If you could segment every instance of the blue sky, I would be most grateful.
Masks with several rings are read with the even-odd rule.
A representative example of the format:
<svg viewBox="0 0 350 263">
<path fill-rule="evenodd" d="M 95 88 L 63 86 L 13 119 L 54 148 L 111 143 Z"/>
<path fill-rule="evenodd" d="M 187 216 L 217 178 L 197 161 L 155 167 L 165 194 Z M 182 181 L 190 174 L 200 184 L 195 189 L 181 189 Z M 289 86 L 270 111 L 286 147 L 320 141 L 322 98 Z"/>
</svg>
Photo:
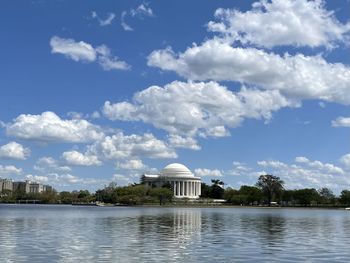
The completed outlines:
<svg viewBox="0 0 350 263">
<path fill-rule="evenodd" d="M 350 116 L 350 57 L 349 52 L 350 38 L 349 1 L 336 1 L 277 0 L 273 1 L 103 1 L 31 1 L 21 2 L 5 1 L 0 4 L 1 61 L 0 98 L 0 177 L 18 180 L 28 179 L 52 184 L 59 190 L 85 189 L 94 190 L 112 181 L 122 185 L 138 181 L 140 174 L 146 171 L 157 172 L 170 162 L 182 162 L 206 182 L 218 177 L 231 187 L 238 188 L 243 184 L 255 184 L 259 174 L 270 173 L 281 177 L 286 183 L 286 188 L 319 187 L 327 186 L 337 193 L 342 189 L 350 189 L 350 148 L 349 138 Z"/>
</svg>

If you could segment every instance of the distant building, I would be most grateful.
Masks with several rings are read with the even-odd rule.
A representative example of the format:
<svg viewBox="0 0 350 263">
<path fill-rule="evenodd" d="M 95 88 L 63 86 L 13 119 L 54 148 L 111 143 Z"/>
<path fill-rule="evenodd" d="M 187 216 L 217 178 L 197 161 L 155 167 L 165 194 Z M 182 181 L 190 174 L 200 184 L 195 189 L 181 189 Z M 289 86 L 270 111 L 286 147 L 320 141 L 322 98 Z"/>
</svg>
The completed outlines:
<svg viewBox="0 0 350 263">
<path fill-rule="evenodd" d="M 0 193 L 7 190 L 9 191 L 13 191 L 25 193 L 40 193 L 54 190 L 52 186 L 48 185 L 44 185 L 40 183 L 28 181 L 29 180 L 23 181 L 25 182 L 21 181 L 14 182 L 10 179 L 6 179 L 0 178 Z"/>
<path fill-rule="evenodd" d="M 23 192 L 25 193 L 29 193 L 30 181 L 27 181 L 23 182 L 14 182 L 13 185 L 13 191 Z"/>
<path fill-rule="evenodd" d="M 52 186 L 48 185 L 43 185 L 43 192 L 47 192 L 52 191 L 54 190 Z"/>
<path fill-rule="evenodd" d="M 174 163 L 167 166 L 158 174 L 143 174 L 141 177 L 141 183 L 151 186 L 161 187 L 164 185 L 169 184 L 171 187 L 176 198 L 198 198 L 201 194 L 201 177 L 195 177 L 189 169 L 185 166 L 178 163 Z"/>
<path fill-rule="evenodd" d="M 44 188 L 43 185 L 44 184 L 36 183 L 30 183 L 29 186 L 29 193 L 42 193 Z"/>
<path fill-rule="evenodd" d="M 0 192 L 2 192 L 6 190 L 8 190 L 12 191 L 13 189 L 13 181 L 9 179 L 1 179 L 0 177 Z"/>
</svg>

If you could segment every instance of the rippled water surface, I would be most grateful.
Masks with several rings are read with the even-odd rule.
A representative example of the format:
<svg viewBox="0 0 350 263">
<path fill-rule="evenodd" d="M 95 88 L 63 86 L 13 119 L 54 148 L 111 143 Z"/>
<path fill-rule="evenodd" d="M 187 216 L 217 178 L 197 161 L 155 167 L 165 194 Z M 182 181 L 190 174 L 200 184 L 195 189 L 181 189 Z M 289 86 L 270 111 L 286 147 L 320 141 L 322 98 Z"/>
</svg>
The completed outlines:
<svg viewBox="0 0 350 263">
<path fill-rule="evenodd" d="M 33 205 L 0 205 L 0 262 L 145 262 L 350 262 L 350 211 L 338 210 L 269 209 L 209 208 L 136 208 L 55 206 Z"/>
</svg>

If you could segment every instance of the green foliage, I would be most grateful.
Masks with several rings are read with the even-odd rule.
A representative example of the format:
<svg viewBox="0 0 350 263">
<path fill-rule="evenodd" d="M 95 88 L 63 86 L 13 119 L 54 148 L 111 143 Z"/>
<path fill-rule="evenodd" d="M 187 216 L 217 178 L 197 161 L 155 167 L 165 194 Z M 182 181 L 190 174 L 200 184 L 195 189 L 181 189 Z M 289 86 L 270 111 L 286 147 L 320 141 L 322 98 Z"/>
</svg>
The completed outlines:
<svg viewBox="0 0 350 263">
<path fill-rule="evenodd" d="M 287 204 L 292 204 L 292 203 L 294 200 L 294 194 L 295 190 L 284 190 L 282 194 L 282 200 Z"/>
<path fill-rule="evenodd" d="M 211 187 L 205 183 L 203 181 L 201 184 L 201 197 L 204 198 L 210 198 L 211 194 Z"/>
<path fill-rule="evenodd" d="M 256 187 L 252 186 L 240 186 L 242 187 L 238 190 L 237 190 L 230 188 L 226 189 L 224 195 L 224 199 L 226 199 L 228 203 L 230 203 L 236 205 L 255 205 L 259 204 L 262 198 L 262 193 L 260 189 Z"/>
<path fill-rule="evenodd" d="M 154 188 L 149 191 L 149 195 L 158 199 L 159 200 L 159 204 L 162 205 L 168 201 L 169 202 L 172 200 L 173 196 L 173 191 L 167 188 L 161 187 L 157 187 L 159 188 Z"/>
<path fill-rule="evenodd" d="M 261 175 L 258 180 L 255 186 L 242 185 L 239 190 L 230 188 L 224 189 L 224 183 L 219 180 L 211 180 L 212 184 L 208 185 L 204 183 L 201 184 L 202 198 L 225 199 L 229 204 L 238 205 L 256 205 L 269 204 L 275 200 L 281 201 L 281 205 L 286 206 L 350 206 L 350 190 L 343 190 L 337 198 L 329 188 L 322 188 L 318 190 L 311 188 L 292 190 L 287 190 L 283 189 L 283 181 L 278 177 L 270 175 Z M 154 204 L 158 203 L 162 205 L 173 200 L 173 191 L 170 184 L 164 184 L 163 187 L 151 187 L 141 184 L 135 184 L 127 186 L 119 187 L 114 183 L 110 184 L 92 194 L 87 190 L 71 191 L 63 191 L 58 193 L 54 190 L 41 193 L 26 193 L 22 191 L 15 191 L 5 190 L 0 193 L 0 203 L 6 203 L 25 202 L 28 200 L 35 200 L 36 203 L 44 203 L 48 204 L 53 203 L 69 204 L 76 203 L 89 203 L 97 201 L 114 204 L 135 205 L 150 204 Z"/>
<path fill-rule="evenodd" d="M 258 188 L 253 186 L 249 186 L 243 185 L 242 187 L 241 185 L 240 191 L 239 189 L 240 194 L 246 197 L 246 204 L 249 204 L 258 203 L 262 200 L 263 196 L 262 191 Z"/>
<path fill-rule="evenodd" d="M 350 205 L 350 190 L 344 190 L 341 192 L 340 199 L 340 203 L 344 205 Z"/>
<path fill-rule="evenodd" d="M 303 205 L 304 206 L 308 206 L 312 204 L 317 204 L 319 199 L 319 195 L 316 189 L 310 188 L 312 189 L 306 189 L 308 188 L 304 189 L 294 190 L 293 198 L 297 204 Z"/>
<path fill-rule="evenodd" d="M 58 203 L 58 195 L 56 191 L 54 190 L 47 191 L 40 193 L 26 193 L 23 191 L 14 191 L 6 190 L 1 193 L 0 194 L 0 202 L 4 203 L 8 203 L 27 202 L 28 200 L 31 202 L 42 203 L 46 204 L 51 203 Z"/>
<path fill-rule="evenodd" d="M 239 194 L 239 191 L 229 187 L 229 188 L 226 189 L 224 193 L 224 199 L 228 201 L 226 202 L 237 204 L 241 204 L 239 203 L 234 202 L 234 201 Z"/>
<path fill-rule="evenodd" d="M 4 191 L 0 192 L 0 201 L 3 203 L 10 203 L 14 202 L 15 198 L 13 195 L 12 191 L 10 190 L 2 190 Z"/>
<path fill-rule="evenodd" d="M 224 197 L 224 193 L 225 191 L 223 187 L 225 183 L 219 180 L 211 180 L 212 184 L 211 186 L 208 185 L 204 183 L 201 183 L 201 197 L 204 198 L 208 198 L 221 199 Z"/>
<path fill-rule="evenodd" d="M 95 194 L 96 200 L 97 201 L 103 202 L 106 203 L 116 203 L 117 201 L 118 194 L 117 191 L 117 187 L 116 183 L 113 182 L 111 183 L 103 189 L 97 190 Z"/>
<path fill-rule="evenodd" d="M 330 189 L 326 188 L 322 188 L 318 191 L 313 188 L 304 188 L 306 189 L 288 190 L 281 190 L 279 195 L 280 199 L 282 205 L 287 206 L 336 206 L 340 204 L 343 205 L 350 205 L 350 190 L 343 190 L 339 198 L 334 195 Z M 230 188 L 226 189 L 224 196 L 228 203 L 236 205 L 257 205 L 262 204 L 261 200 L 268 198 L 264 194 L 262 190 L 258 188 L 249 186 L 243 186 L 238 190 Z"/>
<path fill-rule="evenodd" d="M 39 197 L 42 203 L 51 204 L 57 203 L 58 201 L 58 195 L 56 191 L 54 190 L 49 190 L 51 191 L 46 191 L 42 193 L 41 193 L 40 197 Z"/>
<path fill-rule="evenodd" d="M 318 191 L 319 197 L 319 203 L 324 204 L 334 204 L 336 201 L 335 195 L 333 193 L 329 188 L 322 188 Z"/>
<path fill-rule="evenodd" d="M 110 185 L 100 190 L 96 190 L 96 200 L 108 203 L 117 203 L 125 205 L 140 205 L 148 203 L 156 203 L 163 204 L 172 200 L 173 195 L 173 191 L 169 189 L 169 186 L 161 187 L 156 187 L 152 188 L 142 184 L 134 184 L 128 186 L 118 187 L 115 185 Z"/>
<path fill-rule="evenodd" d="M 265 175 L 261 175 L 258 180 L 256 184 L 257 187 L 260 188 L 269 206 L 270 206 L 271 202 L 272 201 L 277 200 L 278 197 L 280 197 L 284 189 L 283 185 L 284 183 L 279 177 L 267 174 Z"/>
<path fill-rule="evenodd" d="M 67 191 L 63 191 L 59 193 L 59 199 L 62 204 L 71 204 L 73 202 L 73 198 L 71 193 Z"/>
</svg>

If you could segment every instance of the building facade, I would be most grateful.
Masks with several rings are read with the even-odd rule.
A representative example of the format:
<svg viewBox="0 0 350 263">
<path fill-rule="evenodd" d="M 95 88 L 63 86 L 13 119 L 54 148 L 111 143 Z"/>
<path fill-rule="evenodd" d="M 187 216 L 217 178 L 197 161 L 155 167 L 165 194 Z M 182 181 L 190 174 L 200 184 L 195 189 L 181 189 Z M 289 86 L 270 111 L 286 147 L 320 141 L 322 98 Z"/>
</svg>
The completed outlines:
<svg viewBox="0 0 350 263">
<path fill-rule="evenodd" d="M 165 185 L 170 185 L 176 198 L 198 198 L 201 194 L 201 177 L 195 177 L 189 169 L 185 166 L 181 164 L 177 163 L 167 165 L 159 174 L 143 174 L 141 177 L 141 183 L 146 185 L 151 186 L 161 187 Z"/>
<path fill-rule="evenodd" d="M 0 192 L 2 192 L 8 190 L 12 191 L 13 189 L 13 181 L 9 179 L 1 179 L 0 177 Z"/>
<path fill-rule="evenodd" d="M 29 189 L 30 183 L 29 181 L 25 181 L 23 182 L 14 182 L 13 185 L 13 191 L 28 193 L 29 193 Z"/>
<path fill-rule="evenodd" d="M 12 180 L 8 179 L 0 179 L 0 192 L 7 190 L 19 192 L 27 193 L 40 193 L 53 190 L 53 187 L 49 185 L 42 185 L 44 184 L 28 181 L 23 181 L 13 182 Z"/>
<path fill-rule="evenodd" d="M 29 193 L 42 193 L 44 189 L 44 188 L 43 184 L 37 183 L 30 183 L 29 186 Z"/>
</svg>

